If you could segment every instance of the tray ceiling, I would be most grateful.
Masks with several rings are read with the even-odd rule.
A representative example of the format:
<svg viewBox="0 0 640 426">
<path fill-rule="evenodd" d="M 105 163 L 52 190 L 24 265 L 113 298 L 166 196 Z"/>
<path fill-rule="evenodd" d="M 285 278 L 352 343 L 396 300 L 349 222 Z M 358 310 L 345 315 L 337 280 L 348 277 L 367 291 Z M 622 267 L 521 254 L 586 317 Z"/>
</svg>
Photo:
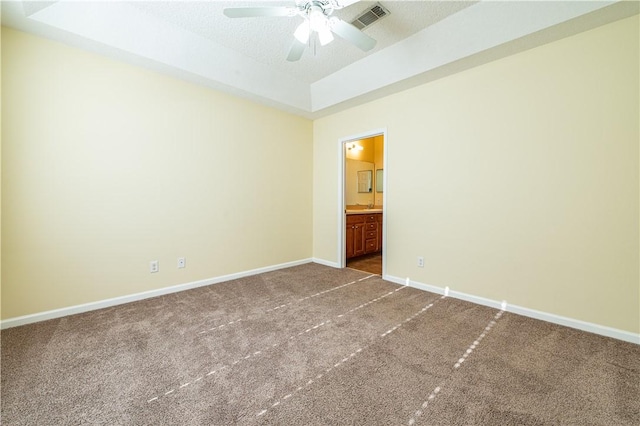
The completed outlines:
<svg viewBox="0 0 640 426">
<path fill-rule="evenodd" d="M 299 62 L 287 62 L 286 57 L 301 17 L 282 17 L 230 19 L 222 14 L 224 8 L 250 5 L 293 6 L 293 1 L 237 1 L 64 1 L 42 2 L 2 1 L 2 24 L 152 69 L 310 118 L 314 118 L 404 89 L 483 63 L 638 13 L 638 2 L 594 1 L 493 2 L 431 1 L 379 1 L 391 14 L 363 31 L 377 40 L 376 48 L 366 53 L 338 37 L 326 47 L 311 43 Z M 357 2 L 333 14 L 348 22 L 377 2 Z"/>
</svg>

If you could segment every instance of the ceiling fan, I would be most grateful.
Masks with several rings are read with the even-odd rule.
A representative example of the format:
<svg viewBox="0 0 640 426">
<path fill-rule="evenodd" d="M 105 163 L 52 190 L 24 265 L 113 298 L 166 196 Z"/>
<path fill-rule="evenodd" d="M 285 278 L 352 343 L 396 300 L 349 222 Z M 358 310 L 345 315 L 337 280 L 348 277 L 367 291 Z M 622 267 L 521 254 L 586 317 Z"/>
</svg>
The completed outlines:
<svg viewBox="0 0 640 426">
<path fill-rule="evenodd" d="M 333 33 L 350 42 L 364 51 L 369 51 L 375 46 L 376 40 L 368 36 L 352 25 L 332 15 L 333 11 L 343 8 L 357 2 L 359 0 L 295 0 L 295 7 L 240 7 L 224 9 L 224 13 L 227 17 L 234 18 L 259 17 L 288 17 L 301 16 L 304 20 L 297 28 L 294 33 L 295 39 L 286 60 L 293 62 L 301 58 L 310 37 L 313 33 L 317 34 L 320 44 L 324 46 L 334 40 Z"/>
</svg>

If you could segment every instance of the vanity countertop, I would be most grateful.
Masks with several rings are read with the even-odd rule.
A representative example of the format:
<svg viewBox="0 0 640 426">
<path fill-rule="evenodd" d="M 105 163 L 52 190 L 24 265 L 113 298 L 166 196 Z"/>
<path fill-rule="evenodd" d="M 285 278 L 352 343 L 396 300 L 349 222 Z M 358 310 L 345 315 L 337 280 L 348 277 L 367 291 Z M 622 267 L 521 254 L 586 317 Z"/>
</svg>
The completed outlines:
<svg viewBox="0 0 640 426">
<path fill-rule="evenodd" d="M 374 208 L 372 209 L 347 209 L 346 212 L 347 215 L 363 214 L 378 213 L 383 213 L 383 209 L 379 208 Z"/>
</svg>

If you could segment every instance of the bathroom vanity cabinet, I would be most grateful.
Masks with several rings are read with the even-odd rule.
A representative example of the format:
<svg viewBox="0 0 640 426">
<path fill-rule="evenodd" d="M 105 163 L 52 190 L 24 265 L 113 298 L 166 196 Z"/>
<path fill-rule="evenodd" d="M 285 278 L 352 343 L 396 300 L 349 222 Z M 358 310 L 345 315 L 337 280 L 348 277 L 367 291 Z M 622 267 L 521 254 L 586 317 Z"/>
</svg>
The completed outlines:
<svg viewBox="0 0 640 426">
<path fill-rule="evenodd" d="M 346 257 L 347 259 L 381 251 L 382 247 L 382 213 L 374 213 L 363 211 L 360 213 L 347 213 L 346 220 L 346 231 L 345 235 L 346 241 Z"/>
</svg>

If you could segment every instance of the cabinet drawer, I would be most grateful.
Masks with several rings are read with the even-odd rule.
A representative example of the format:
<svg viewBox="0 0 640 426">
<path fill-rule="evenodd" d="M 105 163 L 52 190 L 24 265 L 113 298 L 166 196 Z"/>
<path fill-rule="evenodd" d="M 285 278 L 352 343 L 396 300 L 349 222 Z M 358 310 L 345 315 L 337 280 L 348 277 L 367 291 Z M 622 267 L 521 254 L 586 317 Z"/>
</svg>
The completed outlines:
<svg viewBox="0 0 640 426">
<path fill-rule="evenodd" d="M 347 215 L 346 218 L 346 224 L 349 225 L 361 223 L 365 223 L 365 219 L 364 215 L 356 214 L 354 215 Z"/>
<path fill-rule="evenodd" d="M 374 252 L 377 251 L 377 243 L 376 239 L 369 239 L 365 241 L 365 249 L 366 253 Z"/>
<path fill-rule="evenodd" d="M 373 230 L 368 230 L 367 229 L 365 238 L 368 239 L 375 239 L 377 236 L 377 231 Z"/>
<path fill-rule="evenodd" d="M 366 217 L 366 222 L 376 222 L 379 215 L 380 216 L 382 215 L 378 214 L 367 214 Z"/>
<path fill-rule="evenodd" d="M 369 231 L 377 231 L 378 227 L 378 223 L 376 222 L 372 223 L 366 223 L 366 230 Z"/>
</svg>

